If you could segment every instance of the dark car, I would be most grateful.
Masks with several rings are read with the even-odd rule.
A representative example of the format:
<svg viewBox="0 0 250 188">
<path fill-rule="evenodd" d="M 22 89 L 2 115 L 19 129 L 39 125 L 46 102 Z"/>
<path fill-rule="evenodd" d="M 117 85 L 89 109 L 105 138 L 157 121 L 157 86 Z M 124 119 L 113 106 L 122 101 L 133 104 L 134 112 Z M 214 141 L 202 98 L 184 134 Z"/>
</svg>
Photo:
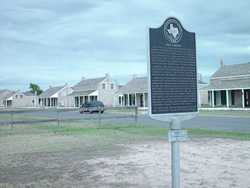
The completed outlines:
<svg viewBox="0 0 250 188">
<path fill-rule="evenodd" d="M 99 112 L 99 110 L 102 114 L 104 111 L 104 104 L 100 101 L 90 101 L 92 102 L 87 102 L 83 104 L 82 105 L 80 108 L 79 112 L 82 114 L 82 113 L 87 112 L 91 113 L 95 112 Z"/>
</svg>

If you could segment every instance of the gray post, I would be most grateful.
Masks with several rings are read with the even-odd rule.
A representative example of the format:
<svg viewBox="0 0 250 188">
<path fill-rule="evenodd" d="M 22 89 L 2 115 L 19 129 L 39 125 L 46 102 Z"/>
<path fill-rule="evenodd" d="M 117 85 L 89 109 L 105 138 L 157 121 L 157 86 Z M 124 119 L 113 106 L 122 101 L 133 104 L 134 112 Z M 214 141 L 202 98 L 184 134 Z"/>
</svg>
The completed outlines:
<svg viewBox="0 0 250 188">
<path fill-rule="evenodd" d="M 171 166 L 172 184 L 172 188 L 180 188 L 180 149 L 179 142 L 177 141 L 172 141 L 171 144 Z M 181 122 L 176 119 L 175 119 L 170 122 L 170 129 L 173 130 L 180 130 L 181 128 L 180 123 Z"/>
</svg>

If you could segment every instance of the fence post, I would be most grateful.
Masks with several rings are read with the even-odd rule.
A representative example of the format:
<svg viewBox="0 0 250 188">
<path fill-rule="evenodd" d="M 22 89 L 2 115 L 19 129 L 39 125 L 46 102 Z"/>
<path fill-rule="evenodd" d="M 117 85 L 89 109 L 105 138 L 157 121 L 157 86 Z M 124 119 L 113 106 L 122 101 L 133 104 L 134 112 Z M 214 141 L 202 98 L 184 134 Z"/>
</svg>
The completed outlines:
<svg viewBox="0 0 250 188">
<path fill-rule="evenodd" d="M 13 114 L 14 116 L 13 111 L 11 111 L 10 114 L 11 118 L 10 116 L 11 119 L 11 123 L 10 121 L 11 125 L 11 129 L 15 128 L 14 127 L 13 120 Z"/>
<path fill-rule="evenodd" d="M 135 106 L 135 123 L 137 126 L 138 118 L 138 108 L 139 107 Z"/>
<path fill-rule="evenodd" d="M 101 108 L 99 106 L 98 115 L 98 126 L 100 129 L 101 123 Z"/>
<path fill-rule="evenodd" d="M 57 109 L 57 123 L 58 129 L 60 127 L 60 123 L 59 114 L 59 109 Z"/>
</svg>

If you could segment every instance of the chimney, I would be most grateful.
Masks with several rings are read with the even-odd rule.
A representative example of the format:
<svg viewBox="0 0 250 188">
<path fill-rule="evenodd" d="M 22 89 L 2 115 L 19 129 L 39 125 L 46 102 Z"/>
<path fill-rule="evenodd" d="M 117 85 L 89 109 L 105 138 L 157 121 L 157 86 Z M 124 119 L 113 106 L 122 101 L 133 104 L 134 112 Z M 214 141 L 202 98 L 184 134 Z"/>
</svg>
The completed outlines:
<svg viewBox="0 0 250 188">
<path fill-rule="evenodd" d="M 85 80 L 85 77 L 83 76 L 82 75 L 81 80 Z"/>
<path fill-rule="evenodd" d="M 107 78 L 110 77 L 108 73 L 105 73 L 105 77 Z"/>
<path fill-rule="evenodd" d="M 224 66 L 223 59 L 221 59 L 220 62 L 220 67 L 223 67 Z"/>
<path fill-rule="evenodd" d="M 203 81 L 202 76 L 202 74 L 200 73 L 197 74 L 198 81 Z"/>
</svg>

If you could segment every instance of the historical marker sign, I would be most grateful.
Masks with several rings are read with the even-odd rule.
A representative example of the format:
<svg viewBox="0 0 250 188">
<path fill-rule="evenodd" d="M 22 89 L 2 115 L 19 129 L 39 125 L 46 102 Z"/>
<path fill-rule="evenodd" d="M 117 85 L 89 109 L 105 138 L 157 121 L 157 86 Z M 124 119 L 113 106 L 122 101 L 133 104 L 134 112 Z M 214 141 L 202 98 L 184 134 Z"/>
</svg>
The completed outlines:
<svg viewBox="0 0 250 188">
<path fill-rule="evenodd" d="M 169 17 L 160 28 L 150 28 L 149 31 L 150 54 L 149 69 L 149 109 L 151 117 L 155 115 L 168 114 L 191 113 L 197 112 L 197 81 L 196 58 L 195 33 L 189 32 L 184 29 L 177 18 Z"/>
</svg>

